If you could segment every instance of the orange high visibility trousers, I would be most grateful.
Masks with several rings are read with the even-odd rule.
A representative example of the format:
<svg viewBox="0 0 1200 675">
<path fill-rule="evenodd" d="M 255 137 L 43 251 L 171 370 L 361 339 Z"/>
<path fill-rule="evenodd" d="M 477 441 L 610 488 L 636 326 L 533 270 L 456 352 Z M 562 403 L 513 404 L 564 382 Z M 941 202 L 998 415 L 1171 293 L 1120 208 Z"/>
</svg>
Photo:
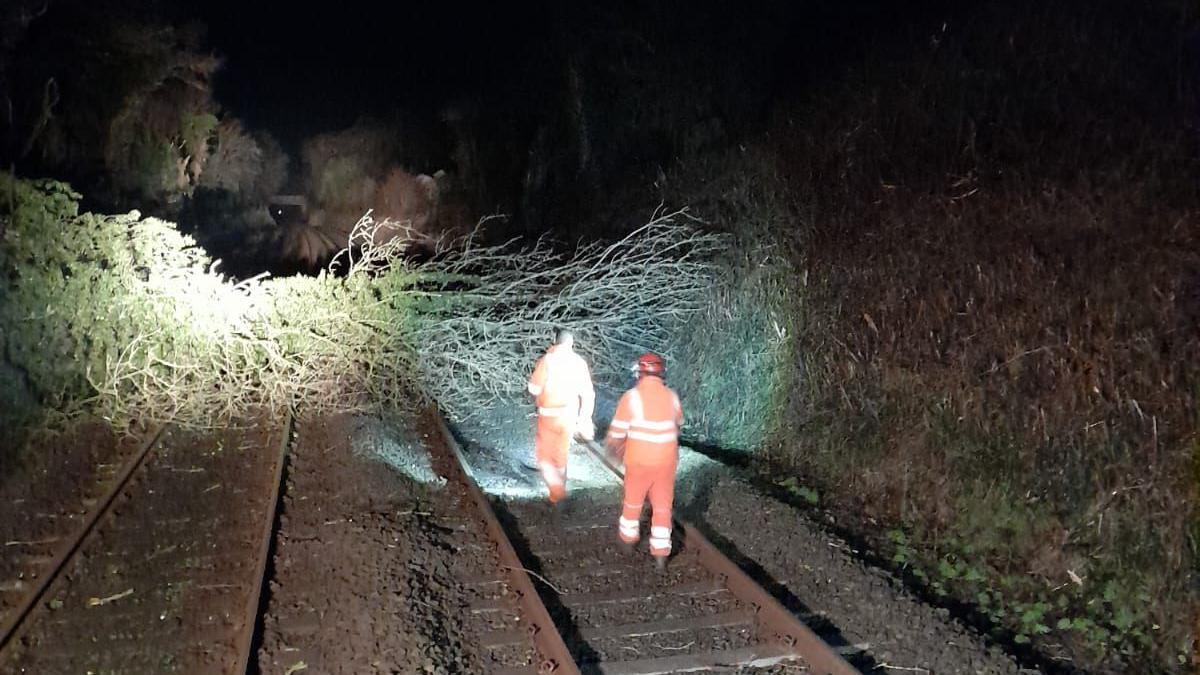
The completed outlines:
<svg viewBox="0 0 1200 675">
<path fill-rule="evenodd" d="M 639 538 L 639 522 L 644 503 L 648 497 L 652 510 L 649 544 L 651 554 L 657 557 L 668 556 L 671 552 L 671 519 L 676 469 L 676 462 L 652 465 L 627 465 L 625 469 L 623 504 L 619 525 L 620 538 L 626 543 L 635 544 Z"/>
<path fill-rule="evenodd" d="M 543 479 L 547 486 L 550 502 L 558 502 L 566 496 L 566 473 L 569 447 L 571 442 L 572 428 L 562 417 L 538 415 L 535 436 L 535 456 Z"/>
</svg>

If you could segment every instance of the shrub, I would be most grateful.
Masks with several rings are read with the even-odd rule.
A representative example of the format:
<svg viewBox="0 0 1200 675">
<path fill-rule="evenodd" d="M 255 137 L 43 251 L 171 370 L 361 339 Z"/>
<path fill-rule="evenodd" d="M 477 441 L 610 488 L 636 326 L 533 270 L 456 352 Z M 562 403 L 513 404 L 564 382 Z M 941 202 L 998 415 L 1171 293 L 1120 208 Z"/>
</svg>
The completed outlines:
<svg viewBox="0 0 1200 675">
<path fill-rule="evenodd" d="M 976 568 L 990 586 L 938 582 L 969 600 L 986 589 L 987 609 L 1000 626 L 1090 668 L 1172 671 L 1193 642 L 1186 618 L 1195 603 L 1197 488 L 1195 478 L 1200 342 L 1193 305 L 1200 249 L 1194 224 L 1199 212 L 1191 148 L 1162 84 L 1171 56 L 1147 43 L 1173 41 L 1169 15 L 1125 2 L 1106 7 L 1017 3 L 982 7 L 906 48 L 907 59 L 880 57 L 850 68 L 836 84 L 781 115 L 773 136 L 793 194 L 804 206 L 800 235 L 808 292 L 797 322 L 802 373 L 786 414 L 796 422 L 773 457 L 819 485 L 831 501 L 865 521 L 905 530 L 918 553 L 904 557 L 929 577 L 947 555 Z M 1107 58 L 1095 59 L 1096 44 L 1105 44 Z"/>
<path fill-rule="evenodd" d="M 45 83 L 52 78 L 61 94 L 61 104 L 48 119 L 44 132 L 31 138 L 33 154 L 41 166 L 54 172 L 96 178 L 108 189 L 105 199 L 134 198 L 144 203 L 167 204 L 192 191 L 207 160 L 207 141 L 217 122 L 217 107 L 211 96 L 211 79 L 220 61 L 201 50 L 197 33 L 139 21 L 124 21 L 99 9 L 86 9 L 79 13 L 51 13 L 22 47 L 22 68 L 18 73 L 17 102 L 31 109 Z"/>
<path fill-rule="evenodd" d="M 718 278 L 709 292 L 705 309 L 683 326 L 671 343 L 671 380 L 688 406 L 685 433 L 698 442 L 744 451 L 754 451 L 770 438 L 779 424 L 785 393 L 797 376 L 792 370 L 796 330 L 794 324 L 801 301 L 800 279 L 788 240 L 795 213 L 769 153 L 757 147 L 692 158 L 666 178 L 668 200 L 688 204 L 709 229 L 727 234 L 728 245 L 715 262 Z"/>
<path fill-rule="evenodd" d="M 213 118 L 212 135 L 203 137 L 209 142 L 209 156 L 198 183 L 200 187 L 222 190 L 236 194 L 242 201 L 265 205 L 268 199 L 277 192 L 286 180 L 287 158 L 274 140 L 266 135 L 255 136 L 248 132 L 236 118 L 229 118 L 218 122 Z"/>
</svg>

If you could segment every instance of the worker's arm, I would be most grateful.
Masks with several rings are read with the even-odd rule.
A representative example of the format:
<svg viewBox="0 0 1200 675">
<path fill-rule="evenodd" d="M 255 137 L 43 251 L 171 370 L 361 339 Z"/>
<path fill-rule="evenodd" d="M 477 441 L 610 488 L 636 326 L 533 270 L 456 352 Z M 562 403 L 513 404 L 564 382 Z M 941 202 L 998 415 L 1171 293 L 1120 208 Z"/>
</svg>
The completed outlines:
<svg viewBox="0 0 1200 675">
<path fill-rule="evenodd" d="M 544 386 L 546 378 L 546 372 L 545 357 L 541 357 L 537 362 L 527 384 L 527 391 L 535 397 L 540 395 Z"/>
<path fill-rule="evenodd" d="M 619 459 L 623 456 L 625 444 L 632 417 L 630 395 L 627 391 L 619 400 L 616 411 L 608 429 L 605 444 L 606 449 L 610 455 Z"/>
<path fill-rule="evenodd" d="M 677 429 L 681 429 L 684 422 L 683 413 L 678 395 L 673 393 L 673 403 L 676 416 L 675 420 Z"/>
<path fill-rule="evenodd" d="M 594 436 L 594 424 L 593 420 L 595 397 L 594 388 L 589 368 L 586 363 L 581 360 L 581 369 L 579 387 L 579 411 L 577 427 L 581 436 L 590 441 Z"/>
</svg>

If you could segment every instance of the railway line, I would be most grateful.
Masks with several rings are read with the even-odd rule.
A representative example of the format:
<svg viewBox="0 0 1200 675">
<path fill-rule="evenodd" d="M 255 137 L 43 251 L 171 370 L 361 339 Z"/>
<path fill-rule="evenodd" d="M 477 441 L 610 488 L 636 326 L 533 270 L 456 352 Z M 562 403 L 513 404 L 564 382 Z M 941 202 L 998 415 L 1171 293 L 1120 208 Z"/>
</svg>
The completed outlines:
<svg viewBox="0 0 1200 675">
<path fill-rule="evenodd" d="M 268 583 L 276 586 L 269 558 L 286 485 L 283 476 L 296 425 L 290 416 L 212 435 L 194 434 L 169 426 L 150 432 L 140 446 L 107 474 L 107 488 L 99 498 L 87 498 L 83 516 L 42 555 L 31 555 L 5 587 L 22 591 L 0 619 L 0 673 L 109 672 L 142 673 L 233 673 L 292 672 L 296 669 L 256 655 L 267 604 L 262 598 Z M 443 513 L 425 514 L 456 543 L 446 552 L 462 604 L 456 608 L 474 664 L 495 675 L 603 673 L 609 675 L 725 672 L 850 674 L 856 671 L 685 521 L 675 524 L 675 553 L 666 572 L 655 571 L 645 550 L 629 554 L 616 545 L 615 520 L 620 474 L 592 444 L 592 461 L 604 463 L 614 479 L 611 487 L 574 495 L 562 511 L 550 511 L 544 502 L 489 497 L 479 488 L 459 446 L 436 410 L 426 414 L 424 442 L 432 469 L 447 482 Z M 273 623 L 293 631 L 351 631 L 355 627 L 286 618 Z"/>
<path fill-rule="evenodd" d="M 66 512 L 80 506 L 83 514 L 45 556 L 31 557 L 12 571 L 6 587 L 19 589 L 22 595 L 5 614 L 0 634 L 0 673 L 115 672 L 245 672 L 251 649 L 280 474 L 291 430 L 290 417 L 282 423 L 264 420 L 250 428 L 227 430 L 216 436 L 191 433 L 166 425 L 148 434 L 141 445 L 111 476 L 101 497 L 77 499 L 65 494 Z"/>
<path fill-rule="evenodd" d="M 656 573 L 645 550 L 630 555 L 616 546 L 615 523 L 621 473 L 593 442 L 587 446 L 593 460 L 604 464 L 614 477 L 612 489 L 574 497 L 558 512 L 541 501 L 498 501 L 499 515 L 470 483 L 485 529 L 506 551 L 504 565 L 525 608 L 527 632 L 537 637 L 542 666 L 539 672 L 644 675 L 692 672 L 805 672 L 843 675 L 858 672 L 686 522 L 676 521 L 673 560 L 665 573 Z M 512 611 L 506 604 L 483 596 L 469 610 L 474 617 L 487 617 Z M 453 472 L 469 473 L 456 443 L 443 423 L 439 426 L 451 456 L 458 462 Z M 512 630 L 484 641 L 489 646 L 520 639 L 521 633 Z M 544 608 L 534 606 L 531 588 Z"/>
</svg>

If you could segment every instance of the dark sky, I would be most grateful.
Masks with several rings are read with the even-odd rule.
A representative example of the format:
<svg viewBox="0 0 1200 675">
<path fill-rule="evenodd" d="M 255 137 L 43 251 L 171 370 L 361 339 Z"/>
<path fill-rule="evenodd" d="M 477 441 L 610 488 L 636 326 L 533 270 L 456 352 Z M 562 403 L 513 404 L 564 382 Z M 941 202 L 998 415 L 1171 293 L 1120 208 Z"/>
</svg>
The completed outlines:
<svg viewBox="0 0 1200 675">
<path fill-rule="evenodd" d="M 689 41 L 689 36 L 708 33 L 730 35 L 727 41 L 692 40 L 695 48 L 712 53 L 751 48 L 771 34 L 787 33 L 777 65 L 786 66 L 840 57 L 850 43 L 884 25 L 894 32 L 897 19 L 920 16 L 919 5 L 937 6 L 942 2 L 890 3 L 885 0 L 859 0 L 849 3 L 808 0 L 517 0 L 500 3 L 420 2 L 365 3 L 329 2 L 311 5 L 228 0 L 193 3 L 180 0 L 150 0 L 176 4 L 180 12 L 202 20 L 209 28 L 209 43 L 228 59 L 219 81 L 218 98 L 251 125 L 268 127 L 284 137 L 326 128 L 325 120 L 349 125 L 358 111 L 435 110 L 444 102 L 464 93 L 538 97 L 547 78 L 561 75 L 561 55 L 569 49 L 568 42 L 606 25 L 618 39 L 631 16 L 654 16 L 657 24 L 646 31 L 662 39 Z"/>
<path fill-rule="evenodd" d="M 549 56 L 545 11 L 530 2 L 498 3 L 473 7 L 451 2 L 392 3 L 370 9 L 350 3 L 321 3 L 325 9 L 304 10 L 299 2 L 284 10 L 282 4 L 246 1 L 216 0 L 193 12 L 209 27 L 208 43 L 228 60 L 218 79 L 217 98 L 253 127 L 268 128 L 287 142 L 318 131 L 351 124 L 361 112 L 385 113 L 398 108 L 431 115 L 459 94 L 499 88 L 518 90 L 531 84 L 527 78 L 513 76 Z"/>
</svg>

